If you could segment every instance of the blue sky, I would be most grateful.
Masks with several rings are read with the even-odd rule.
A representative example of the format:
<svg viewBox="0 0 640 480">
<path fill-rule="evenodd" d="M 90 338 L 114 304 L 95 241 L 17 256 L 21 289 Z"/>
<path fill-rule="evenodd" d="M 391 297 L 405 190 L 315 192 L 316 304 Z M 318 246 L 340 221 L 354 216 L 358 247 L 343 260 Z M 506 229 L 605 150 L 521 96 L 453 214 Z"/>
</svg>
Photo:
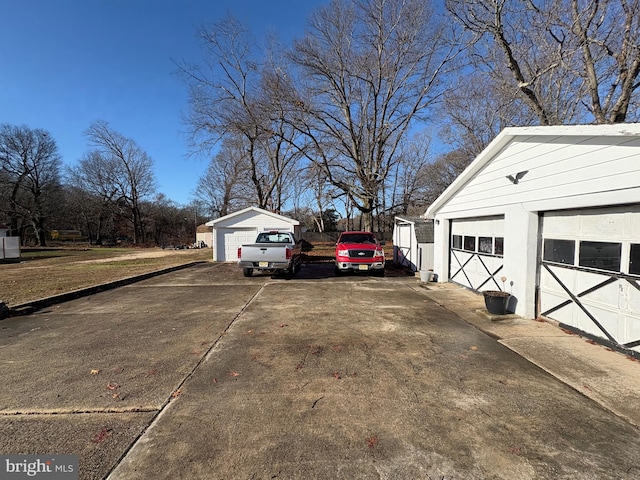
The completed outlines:
<svg viewBox="0 0 640 480">
<path fill-rule="evenodd" d="M 303 33 L 307 16 L 318 6 L 328 4 L 326 0 L 0 0 L 0 122 L 45 129 L 55 138 L 65 165 L 74 165 L 88 148 L 84 132 L 93 120 L 106 120 L 112 128 L 136 141 L 154 160 L 158 191 L 179 204 L 189 204 L 198 180 L 206 168 L 208 159 L 189 156 L 181 115 L 188 110 L 187 87 L 176 74 L 174 60 L 199 60 L 201 52 L 196 35 L 196 27 L 231 14 L 250 27 L 258 40 L 274 31 L 285 42 Z"/>
</svg>

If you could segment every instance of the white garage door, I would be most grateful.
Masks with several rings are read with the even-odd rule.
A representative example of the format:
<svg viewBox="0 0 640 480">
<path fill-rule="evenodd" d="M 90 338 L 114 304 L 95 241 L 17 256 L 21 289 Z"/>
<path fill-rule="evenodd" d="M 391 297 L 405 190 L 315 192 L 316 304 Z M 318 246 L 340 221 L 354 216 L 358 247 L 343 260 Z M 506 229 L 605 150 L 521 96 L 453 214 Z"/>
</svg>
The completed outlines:
<svg viewBox="0 0 640 480">
<path fill-rule="evenodd" d="M 611 208 L 554 212 L 546 212 L 543 217 L 542 232 L 543 240 L 542 257 L 540 261 L 540 314 L 558 321 L 565 325 L 623 347 L 640 351 L 640 205 Z"/>
<path fill-rule="evenodd" d="M 257 235 L 257 231 L 255 228 L 233 229 L 226 229 L 222 228 L 217 231 L 217 258 L 222 261 L 237 261 L 237 250 L 241 245 L 254 243 Z"/>
<path fill-rule="evenodd" d="M 504 236 L 504 216 L 491 216 L 456 220 L 452 221 L 451 228 L 450 251 L 450 280 L 471 289 L 479 291 L 490 290 L 503 290 L 504 288 L 500 279 L 503 266 Z"/>
</svg>

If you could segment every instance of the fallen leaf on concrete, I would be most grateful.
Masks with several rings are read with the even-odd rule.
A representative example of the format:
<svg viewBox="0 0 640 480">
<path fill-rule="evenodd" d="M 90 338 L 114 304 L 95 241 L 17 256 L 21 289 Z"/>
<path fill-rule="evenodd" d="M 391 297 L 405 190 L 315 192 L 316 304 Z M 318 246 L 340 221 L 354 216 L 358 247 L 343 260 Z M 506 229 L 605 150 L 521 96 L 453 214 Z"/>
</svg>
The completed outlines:
<svg viewBox="0 0 640 480">
<path fill-rule="evenodd" d="M 229 371 L 227 374 L 228 376 L 233 377 L 238 377 L 240 374 L 238 372 L 234 371 Z"/>
<path fill-rule="evenodd" d="M 478 347 L 474 345 L 470 347 L 470 351 L 471 350 L 475 351 L 478 350 Z"/>
<path fill-rule="evenodd" d="M 181 395 L 182 391 L 182 388 L 179 388 L 170 395 L 174 398 L 176 398 Z"/>
<path fill-rule="evenodd" d="M 280 328 L 286 327 L 289 325 L 287 324 L 280 324 Z"/>
<path fill-rule="evenodd" d="M 95 443 L 100 443 L 110 436 L 112 435 L 113 431 L 112 429 L 106 427 L 102 427 L 101 430 L 92 437 L 92 442 Z"/>
<path fill-rule="evenodd" d="M 335 370 L 332 374 L 334 378 L 339 379 L 341 379 L 340 373 L 336 371 Z"/>
<path fill-rule="evenodd" d="M 374 435 L 366 439 L 367 443 L 369 448 L 373 448 L 378 444 L 378 440 L 377 436 Z"/>
<path fill-rule="evenodd" d="M 107 389 L 113 391 L 117 390 L 117 389 L 121 386 L 115 383 L 108 383 L 106 387 Z"/>
<path fill-rule="evenodd" d="M 102 371 L 99 369 L 92 369 L 90 372 L 91 375 L 97 375 Z"/>
</svg>

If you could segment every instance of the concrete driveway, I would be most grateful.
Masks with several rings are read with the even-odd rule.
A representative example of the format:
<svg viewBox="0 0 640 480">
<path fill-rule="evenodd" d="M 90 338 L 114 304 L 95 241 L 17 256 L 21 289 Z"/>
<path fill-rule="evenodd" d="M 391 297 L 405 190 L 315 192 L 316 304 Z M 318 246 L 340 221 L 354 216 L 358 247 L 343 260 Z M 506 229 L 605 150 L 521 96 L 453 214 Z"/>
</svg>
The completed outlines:
<svg viewBox="0 0 640 480">
<path fill-rule="evenodd" d="M 453 479 L 630 479 L 640 477 L 640 435 L 638 429 L 551 376 L 424 295 L 414 277 L 333 276 L 331 264 L 306 265 L 292 281 L 260 275 L 245 279 L 235 265 L 203 264 L 102 293 L 49 307 L 32 315 L 0 321 L 0 453 L 72 453 L 80 456 L 80 478 L 142 479 L 320 478 Z"/>
</svg>

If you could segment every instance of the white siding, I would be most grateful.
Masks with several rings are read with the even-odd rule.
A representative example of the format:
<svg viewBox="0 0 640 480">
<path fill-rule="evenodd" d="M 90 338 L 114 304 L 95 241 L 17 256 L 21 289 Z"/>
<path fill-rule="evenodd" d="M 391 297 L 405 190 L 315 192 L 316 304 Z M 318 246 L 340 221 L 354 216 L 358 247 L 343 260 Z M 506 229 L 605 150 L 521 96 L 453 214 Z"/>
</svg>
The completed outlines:
<svg viewBox="0 0 640 480">
<path fill-rule="evenodd" d="M 20 237 L 14 237 L 0 236 L 0 259 L 15 259 L 20 258 Z"/>
<path fill-rule="evenodd" d="M 606 193 L 640 196 L 640 138 L 620 136 L 612 137 L 537 136 L 533 137 L 517 136 L 450 199 L 439 211 L 440 215 L 473 214 L 477 212 L 490 212 L 509 205 L 530 204 L 535 211 L 535 204 L 541 200 L 554 202 L 556 206 L 569 199 L 580 198 L 581 206 L 588 206 L 586 197 L 594 197 L 593 205 L 601 204 L 601 194 Z M 517 185 L 512 184 L 506 177 L 524 171 L 528 171 Z"/>
</svg>

